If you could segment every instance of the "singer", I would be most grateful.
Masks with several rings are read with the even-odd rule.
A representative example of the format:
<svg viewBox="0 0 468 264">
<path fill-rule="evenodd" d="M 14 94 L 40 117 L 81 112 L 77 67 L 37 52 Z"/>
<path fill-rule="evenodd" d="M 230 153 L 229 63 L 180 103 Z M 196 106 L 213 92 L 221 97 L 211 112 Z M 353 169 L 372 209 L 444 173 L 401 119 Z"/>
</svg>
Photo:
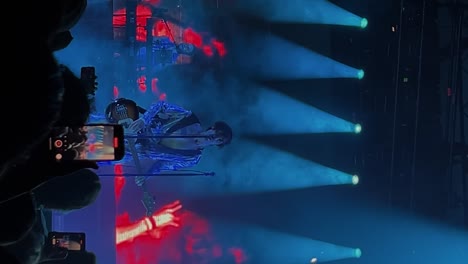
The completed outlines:
<svg viewBox="0 0 468 264">
<path fill-rule="evenodd" d="M 222 121 L 218 121 L 208 128 L 204 129 L 196 115 L 189 111 L 181 107 L 162 101 L 157 102 L 151 105 L 148 110 L 138 106 L 134 101 L 122 98 L 117 100 L 106 109 L 106 118 L 110 122 L 123 124 L 126 129 L 126 135 L 137 135 L 136 140 L 129 139 L 127 152 L 124 158 L 121 162 L 133 162 L 138 163 L 144 160 L 152 160 L 151 169 L 141 172 L 147 174 L 157 174 L 163 171 L 172 171 L 195 166 L 201 159 L 202 152 L 205 148 L 214 146 L 221 147 L 230 144 L 232 137 L 232 129 L 228 124 Z M 142 186 L 148 178 L 148 176 L 136 176 L 135 181 L 138 186 Z"/>
</svg>

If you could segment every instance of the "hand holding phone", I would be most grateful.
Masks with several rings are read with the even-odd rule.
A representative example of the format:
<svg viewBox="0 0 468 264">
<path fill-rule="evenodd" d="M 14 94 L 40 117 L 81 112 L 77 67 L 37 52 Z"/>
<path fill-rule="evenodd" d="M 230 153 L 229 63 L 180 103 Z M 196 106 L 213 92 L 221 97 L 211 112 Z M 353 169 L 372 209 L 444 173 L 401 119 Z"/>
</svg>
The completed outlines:
<svg viewBox="0 0 468 264">
<path fill-rule="evenodd" d="M 85 233 L 79 232 L 49 232 L 48 237 L 48 246 L 55 248 L 61 248 L 66 249 L 70 251 L 86 251 L 86 237 Z"/>
<path fill-rule="evenodd" d="M 74 161 L 78 160 L 99 161 L 114 161 L 122 159 L 125 151 L 124 140 L 124 131 L 122 125 L 108 124 L 90 124 L 79 127 L 58 127 L 54 128 L 49 139 L 49 149 L 53 158 L 57 161 Z"/>
<path fill-rule="evenodd" d="M 94 95 L 96 90 L 97 90 L 97 86 L 96 79 L 97 79 L 95 67 L 89 66 L 87 67 L 83 67 L 81 68 L 80 77 L 81 81 L 84 83 L 87 93 L 90 94 Z"/>
</svg>

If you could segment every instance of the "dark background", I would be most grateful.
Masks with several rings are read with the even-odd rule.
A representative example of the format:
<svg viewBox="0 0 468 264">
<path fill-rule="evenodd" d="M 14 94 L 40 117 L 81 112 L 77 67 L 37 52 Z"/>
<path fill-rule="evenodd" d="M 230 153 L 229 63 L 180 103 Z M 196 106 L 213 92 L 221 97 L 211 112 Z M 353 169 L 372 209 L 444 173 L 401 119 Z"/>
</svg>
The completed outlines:
<svg viewBox="0 0 468 264">
<path fill-rule="evenodd" d="M 222 9 L 224 1 L 218 1 L 219 9 L 213 7 L 213 0 L 206 4 L 207 16 L 212 33 L 228 43 L 232 36 L 228 33 L 234 26 L 247 31 L 255 29 L 275 34 L 325 55 L 367 71 L 364 80 L 321 79 L 277 82 L 261 80 L 256 81 L 347 120 L 362 124 L 363 132 L 359 135 L 331 134 L 264 136 L 253 139 L 341 171 L 353 171 L 360 175 L 360 184 L 354 187 L 344 186 L 325 187 L 279 193 L 194 200 L 189 205 L 207 217 L 259 224 L 266 227 L 344 245 L 355 245 L 363 249 L 363 258 L 345 263 L 422 263 L 421 261 L 435 260 L 447 263 L 462 263 L 466 255 L 454 256 L 451 260 L 446 256 L 431 257 L 432 246 L 427 246 L 427 239 L 436 244 L 443 239 L 431 235 L 423 229 L 427 222 L 437 223 L 436 229 L 456 228 L 462 238 L 467 239 L 462 230 L 468 228 L 467 157 L 465 146 L 467 110 L 463 108 L 467 101 L 465 64 L 466 38 L 464 32 L 467 18 L 461 17 L 467 5 L 461 1 L 418 1 L 414 0 L 356 1 L 333 0 L 336 4 L 368 19 L 370 25 L 364 30 L 335 26 L 266 23 L 257 18 L 228 14 Z M 109 6 L 108 2 L 91 4 L 76 33 L 85 32 L 90 39 L 96 30 L 95 24 L 112 19 L 100 6 Z M 223 72 L 232 61 L 209 61 L 201 59 L 194 62 L 196 68 Z M 96 61 L 96 67 L 113 67 L 102 57 L 113 55 L 103 54 Z M 96 38 L 112 39 L 112 32 L 105 31 L 96 34 Z M 280 215 L 292 215 L 294 219 L 278 221 Z M 100 84 L 109 87 L 105 73 Z M 96 17 L 98 12 L 102 14 L 98 23 Z M 303 147 L 306 140 L 309 147 Z"/>
</svg>

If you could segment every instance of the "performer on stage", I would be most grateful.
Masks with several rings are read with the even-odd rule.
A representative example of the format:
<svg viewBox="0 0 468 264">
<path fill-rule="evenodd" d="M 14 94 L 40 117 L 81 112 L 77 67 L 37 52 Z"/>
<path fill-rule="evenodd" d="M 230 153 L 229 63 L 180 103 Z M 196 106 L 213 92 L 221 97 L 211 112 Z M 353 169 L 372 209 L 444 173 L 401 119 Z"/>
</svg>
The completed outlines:
<svg viewBox="0 0 468 264">
<path fill-rule="evenodd" d="M 137 155 L 138 161 L 151 160 L 152 164 L 149 169 L 141 173 L 150 174 L 157 174 L 164 170 L 171 171 L 195 166 L 200 160 L 203 149 L 213 146 L 222 147 L 231 143 L 232 137 L 232 129 L 227 123 L 220 121 L 216 122 L 210 127 L 206 129 L 202 128 L 199 119 L 190 111 L 178 106 L 162 101 L 155 103 L 147 110 L 137 106 L 136 103 L 128 99 L 118 99 L 106 109 L 106 118 L 111 122 L 122 123 L 123 119 L 116 116 L 121 117 L 132 112 L 132 109 L 140 113 L 134 116 L 127 124 L 128 125 L 126 130 L 128 135 L 140 135 L 134 145 Z M 134 155 L 129 147 L 127 153 L 122 162 L 134 162 Z M 144 184 L 148 176 L 135 177 L 136 184 L 140 186 Z M 167 136 L 166 138 L 162 137 L 149 138 L 152 136 Z"/>
</svg>

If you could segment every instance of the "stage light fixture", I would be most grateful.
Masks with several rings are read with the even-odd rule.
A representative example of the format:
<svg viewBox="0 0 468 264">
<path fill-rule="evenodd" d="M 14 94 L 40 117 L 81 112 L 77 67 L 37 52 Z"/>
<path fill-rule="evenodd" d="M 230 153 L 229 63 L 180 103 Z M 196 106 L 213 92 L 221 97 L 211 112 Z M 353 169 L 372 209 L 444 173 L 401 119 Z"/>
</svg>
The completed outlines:
<svg viewBox="0 0 468 264">
<path fill-rule="evenodd" d="M 357 175 L 353 175 L 352 178 L 352 183 L 353 185 L 357 185 L 359 182 L 359 176 Z"/>
<path fill-rule="evenodd" d="M 357 248 L 356 248 L 354 253 L 356 258 L 360 258 L 362 254 L 362 253 L 361 249 Z"/>
<path fill-rule="evenodd" d="M 365 74 L 364 70 L 359 70 L 357 74 L 357 78 L 361 80 L 362 79 L 364 78 Z"/>
<path fill-rule="evenodd" d="M 368 24 L 368 20 L 366 18 L 362 18 L 361 20 L 360 27 L 364 29 L 365 28 L 366 28 Z"/>
<path fill-rule="evenodd" d="M 354 133 L 358 134 L 361 133 L 362 129 L 361 125 L 359 124 L 355 124 L 354 129 Z"/>
</svg>

